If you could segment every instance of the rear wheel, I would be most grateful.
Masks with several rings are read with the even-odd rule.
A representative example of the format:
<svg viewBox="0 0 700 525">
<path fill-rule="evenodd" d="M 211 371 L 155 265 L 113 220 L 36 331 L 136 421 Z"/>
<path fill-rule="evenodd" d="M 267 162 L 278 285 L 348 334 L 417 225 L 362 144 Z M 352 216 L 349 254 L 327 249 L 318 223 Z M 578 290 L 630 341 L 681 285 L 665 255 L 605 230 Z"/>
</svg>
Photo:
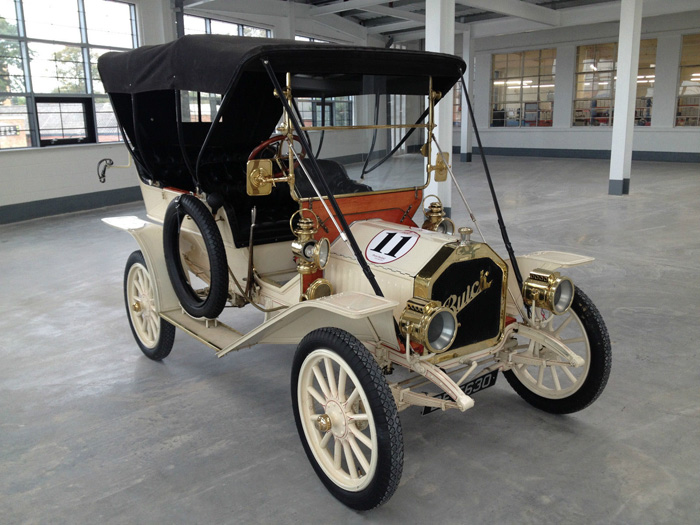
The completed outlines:
<svg viewBox="0 0 700 525">
<path fill-rule="evenodd" d="M 336 328 L 323 328 L 310 333 L 300 343 L 294 358 L 292 373 L 292 391 L 293 407 L 297 428 L 307 455 L 315 471 L 328 490 L 345 505 L 357 510 L 366 510 L 379 506 L 390 498 L 398 486 L 403 466 L 403 444 L 401 426 L 393 396 L 375 360 L 362 343 L 348 333 Z"/>
<path fill-rule="evenodd" d="M 580 289 L 576 288 L 572 307 L 567 313 L 557 316 L 545 310 L 536 309 L 536 313 L 542 320 L 542 329 L 565 344 L 576 354 L 584 360 L 583 366 L 576 368 L 564 364 L 549 366 L 542 363 L 537 365 L 518 364 L 504 374 L 508 382 L 519 395 L 530 404 L 544 411 L 557 414 L 571 413 L 584 409 L 597 399 L 607 384 L 611 367 L 611 347 L 607 329 L 599 312 L 593 303 Z M 518 335 L 518 342 L 525 356 L 545 360 L 562 360 L 544 345 Z"/>
<path fill-rule="evenodd" d="M 146 356 L 154 360 L 161 360 L 169 355 L 173 345 L 175 334 L 175 327 L 160 317 L 156 309 L 155 289 L 141 251 L 134 251 L 127 260 L 124 281 L 124 291 L 127 316 L 132 332 L 137 343 Z"/>
</svg>

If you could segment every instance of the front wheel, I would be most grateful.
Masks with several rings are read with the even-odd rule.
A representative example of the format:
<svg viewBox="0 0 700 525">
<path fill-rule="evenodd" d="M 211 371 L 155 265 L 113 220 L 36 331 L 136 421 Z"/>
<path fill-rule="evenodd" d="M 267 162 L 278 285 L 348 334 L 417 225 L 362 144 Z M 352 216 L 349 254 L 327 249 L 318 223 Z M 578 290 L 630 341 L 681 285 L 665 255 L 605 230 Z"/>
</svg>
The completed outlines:
<svg viewBox="0 0 700 525">
<path fill-rule="evenodd" d="M 396 406 L 390 389 L 376 361 L 362 343 L 348 333 L 336 328 L 323 328 L 310 333 L 301 341 L 295 354 L 292 371 L 292 400 L 296 425 L 306 453 L 315 471 L 328 490 L 345 505 L 357 510 L 368 510 L 383 504 L 392 496 L 398 485 L 403 468 L 403 443 L 401 426 Z"/>
<path fill-rule="evenodd" d="M 571 413 L 584 409 L 597 399 L 607 384 L 611 367 L 611 346 L 606 326 L 599 312 L 591 300 L 577 286 L 571 308 L 567 313 L 557 316 L 545 310 L 536 309 L 535 313 L 541 321 L 540 328 L 566 345 L 576 354 L 584 360 L 583 366 L 575 368 L 567 365 L 547 365 L 543 362 L 536 365 L 517 364 L 509 371 L 504 371 L 504 376 L 516 392 L 526 401 L 537 408 L 550 413 L 559 414 Z M 554 353 L 541 344 L 519 335 L 517 339 L 524 356 L 544 360 L 559 360 Z"/>
<path fill-rule="evenodd" d="M 172 348 L 175 335 L 175 327 L 160 317 L 156 309 L 155 289 L 144 258 L 141 251 L 135 251 L 128 258 L 125 271 L 124 282 L 124 292 L 127 315 L 132 332 L 139 347 L 146 356 L 154 360 L 161 360 L 168 356 Z"/>
</svg>

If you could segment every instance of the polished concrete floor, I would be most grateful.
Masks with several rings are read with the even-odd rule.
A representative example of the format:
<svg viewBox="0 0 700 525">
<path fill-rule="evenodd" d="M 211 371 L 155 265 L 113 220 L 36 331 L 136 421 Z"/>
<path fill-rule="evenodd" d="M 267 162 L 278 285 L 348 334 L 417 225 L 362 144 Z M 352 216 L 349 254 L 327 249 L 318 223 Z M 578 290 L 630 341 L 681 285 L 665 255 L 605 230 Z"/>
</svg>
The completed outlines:
<svg viewBox="0 0 700 525">
<path fill-rule="evenodd" d="M 144 213 L 139 203 L 0 227 L 0 513 L 0 523 L 116 523 L 381 523 L 616 524 L 698 523 L 700 509 L 700 167 L 696 164 L 634 163 L 629 197 L 608 196 L 607 161 L 492 157 L 491 167 L 514 248 L 519 254 L 548 248 L 596 256 L 596 263 L 570 272 L 603 312 L 613 343 L 613 369 L 607 389 L 595 404 L 578 414 L 556 417 L 525 405 L 501 377 L 495 387 L 476 395 L 476 406 L 468 412 L 437 412 L 423 418 L 415 408 L 401 413 L 405 446 L 404 474 L 397 493 L 385 506 L 367 513 L 352 512 L 329 495 L 316 477 L 303 452 L 291 413 L 289 375 L 294 347 L 261 345 L 217 360 L 209 349 L 179 332 L 171 355 L 160 364 L 144 357 L 130 336 L 122 299 L 123 266 L 130 252 L 138 248 L 132 238 L 101 223 L 99 217 Z M 455 166 L 488 240 L 499 238 L 479 162 Z M 236 312 L 238 327 L 249 330 L 258 318 L 246 309 Z M 466 216 L 454 198 L 454 217 L 462 225 Z"/>
</svg>

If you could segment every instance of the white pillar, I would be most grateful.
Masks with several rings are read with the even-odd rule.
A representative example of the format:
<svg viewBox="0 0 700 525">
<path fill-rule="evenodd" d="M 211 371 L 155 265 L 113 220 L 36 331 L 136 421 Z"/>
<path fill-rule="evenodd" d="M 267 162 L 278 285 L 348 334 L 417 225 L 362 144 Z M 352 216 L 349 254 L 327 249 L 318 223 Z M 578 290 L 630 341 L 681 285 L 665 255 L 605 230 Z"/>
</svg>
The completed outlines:
<svg viewBox="0 0 700 525">
<path fill-rule="evenodd" d="M 553 108 L 553 127 L 568 129 L 572 127 L 573 102 L 575 90 L 576 46 L 567 44 L 557 46 L 556 53 L 555 90 Z M 574 144 L 571 149 L 575 149 Z"/>
<path fill-rule="evenodd" d="M 679 33 L 674 35 L 660 35 L 657 40 L 657 47 L 653 99 L 651 128 L 672 128 L 675 124 L 677 107 L 678 85 L 678 73 L 680 64 L 682 37 Z"/>
<path fill-rule="evenodd" d="M 297 4 L 291 0 L 287 0 L 286 5 L 287 17 L 281 18 L 279 19 L 279 23 L 275 25 L 274 34 L 275 38 L 289 39 L 294 40 L 296 33 L 296 12 L 295 7 Z"/>
<path fill-rule="evenodd" d="M 426 51 L 454 54 L 455 20 L 455 0 L 426 0 Z M 436 118 L 437 127 L 435 136 L 443 152 L 450 154 L 450 164 L 452 164 L 452 145 L 453 141 L 452 118 L 452 94 L 444 92 L 442 101 L 437 105 Z M 433 181 L 425 190 L 425 194 L 437 194 L 449 214 L 451 207 L 451 181 L 449 177 L 447 181 L 438 183 Z M 437 148 L 433 147 L 433 157 L 430 161 L 434 165 L 436 161 Z"/>
<path fill-rule="evenodd" d="M 137 17 L 139 32 L 139 41 L 141 45 L 151 45 L 169 42 L 176 39 L 176 33 L 175 12 L 170 0 L 138 0 L 136 3 Z"/>
<path fill-rule="evenodd" d="M 636 89 L 636 79 L 638 70 L 642 12 L 642 0 L 622 0 L 621 7 L 620 27 L 617 62 L 618 63 L 613 126 L 610 169 L 609 194 L 614 195 L 629 194 L 629 187 L 631 167 Z"/>
<path fill-rule="evenodd" d="M 466 98 L 466 93 L 462 92 L 461 110 L 460 159 L 463 162 L 471 162 L 473 131 Z M 471 100 L 473 101 L 473 96 L 474 86 L 473 82 L 474 76 L 474 47 L 470 29 L 463 33 L 462 56 L 466 64 L 466 70 L 464 74 L 465 83 Z"/>
</svg>

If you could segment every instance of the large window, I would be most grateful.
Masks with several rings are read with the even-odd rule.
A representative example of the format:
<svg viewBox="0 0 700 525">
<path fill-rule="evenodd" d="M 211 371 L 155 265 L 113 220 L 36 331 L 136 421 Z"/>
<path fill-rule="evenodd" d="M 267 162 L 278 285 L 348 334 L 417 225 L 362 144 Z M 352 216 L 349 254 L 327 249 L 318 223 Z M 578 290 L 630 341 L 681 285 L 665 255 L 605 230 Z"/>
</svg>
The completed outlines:
<svg viewBox="0 0 700 525">
<path fill-rule="evenodd" d="M 694 35 L 687 35 L 683 37 L 680 68 L 680 79 L 677 103 L 677 109 L 676 126 L 700 126 L 700 34 Z"/>
<path fill-rule="evenodd" d="M 191 15 L 184 15 L 184 31 L 186 35 L 201 34 L 219 34 L 237 36 L 271 38 L 273 33 L 268 29 L 241 24 L 223 21 Z"/>
<path fill-rule="evenodd" d="M 617 75 L 617 43 L 607 43 L 579 46 L 577 50 L 576 73 L 576 93 L 575 91 L 573 122 L 574 126 L 612 126 L 614 111 L 614 103 Z M 635 126 L 649 126 L 651 122 L 654 86 L 655 82 L 655 66 L 657 41 L 653 39 L 641 40 L 637 79 L 637 86 L 635 104 Z"/>
<path fill-rule="evenodd" d="M 318 98 L 298 98 L 298 107 L 304 126 L 349 126 L 353 124 L 353 97 L 345 96 L 346 97 Z"/>
<path fill-rule="evenodd" d="M 503 54 L 494 54 L 492 65 L 491 114 L 490 124 L 493 127 L 515 127 L 552 126 L 552 120 L 556 59 L 556 49 L 543 49 Z"/>
<path fill-rule="evenodd" d="M 135 27 L 135 9 L 134 4 L 113 0 L 0 0 L 0 149 L 96 142 L 107 142 L 120 140 L 116 119 L 99 77 L 96 65 L 100 55 L 111 50 L 121 51 L 131 49 L 138 45 Z"/>
</svg>

